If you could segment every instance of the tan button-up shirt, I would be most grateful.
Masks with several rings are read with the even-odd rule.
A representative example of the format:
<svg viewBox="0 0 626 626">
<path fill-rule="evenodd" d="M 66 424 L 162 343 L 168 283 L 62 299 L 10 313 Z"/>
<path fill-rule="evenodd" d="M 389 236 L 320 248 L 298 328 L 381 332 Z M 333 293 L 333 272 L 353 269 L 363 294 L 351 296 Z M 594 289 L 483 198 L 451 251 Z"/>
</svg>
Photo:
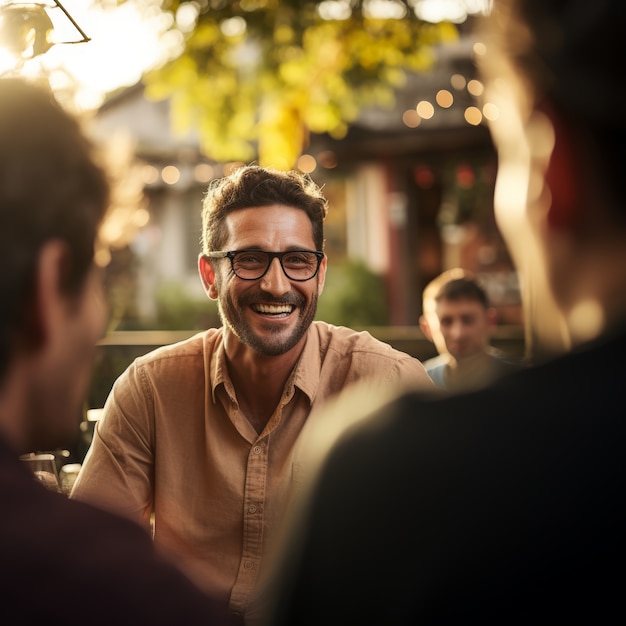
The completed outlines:
<svg viewBox="0 0 626 626">
<path fill-rule="evenodd" d="M 372 384 L 424 386 L 433 385 L 420 362 L 365 333 L 315 321 L 309 329 L 303 353 L 284 389 L 282 398 L 261 434 L 257 433 L 240 410 L 227 366 L 221 329 L 211 329 L 179 343 L 163 347 L 135 360 L 114 384 L 95 432 L 94 438 L 71 496 L 103 505 L 148 524 L 154 511 L 154 540 L 202 587 L 220 596 L 234 611 L 244 613 L 257 583 L 263 555 L 270 543 L 272 531 L 278 527 L 293 472 L 295 446 L 309 416 L 314 420 L 315 410 L 351 383 L 371 379 Z"/>
</svg>

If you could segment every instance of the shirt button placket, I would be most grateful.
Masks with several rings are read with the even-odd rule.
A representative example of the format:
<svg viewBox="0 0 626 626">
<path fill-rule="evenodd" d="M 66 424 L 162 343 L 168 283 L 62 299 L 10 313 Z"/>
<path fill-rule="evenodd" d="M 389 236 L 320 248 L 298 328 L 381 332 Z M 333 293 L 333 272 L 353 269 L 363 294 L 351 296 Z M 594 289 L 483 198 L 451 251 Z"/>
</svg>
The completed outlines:
<svg viewBox="0 0 626 626">
<path fill-rule="evenodd" d="M 238 580 L 231 596 L 240 596 L 242 601 L 250 593 L 255 579 L 262 552 L 263 520 L 263 500 L 265 492 L 265 477 L 267 469 L 264 454 L 266 450 L 263 444 L 255 443 L 250 449 L 247 472 L 246 487 L 244 494 L 245 501 L 244 516 L 243 556 L 241 563 L 241 575 Z"/>
</svg>

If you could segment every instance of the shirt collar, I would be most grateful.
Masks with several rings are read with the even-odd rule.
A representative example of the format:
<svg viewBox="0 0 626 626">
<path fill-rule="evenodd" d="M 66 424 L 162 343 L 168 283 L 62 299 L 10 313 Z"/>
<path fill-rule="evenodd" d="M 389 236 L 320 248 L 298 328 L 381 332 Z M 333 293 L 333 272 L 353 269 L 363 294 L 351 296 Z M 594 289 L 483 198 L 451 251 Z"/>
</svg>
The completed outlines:
<svg viewBox="0 0 626 626">
<path fill-rule="evenodd" d="M 321 360 L 319 339 L 314 322 L 307 331 L 306 342 L 299 360 L 296 364 L 294 372 L 287 382 L 285 392 L 289 392 L 292 387 L 296 387 L 306 394 L 311 404 L 313 403 L 320 380 Z M 221 328 L 212 346 L 208 346 L 211 351 L 210 364 L 212 387 L 211 387 L 213 402 L 216 402 L 216 390 L 219 385 L 224 385 L 227 390 L 233 389 L 227 366 L 223 337 L 223 331 Z"/>
<path fill-rule="evenodd" d="M 294 386 L 298 387 L 309 398 L 309 402 L 312 404 L 315 398 L 319 383 L 321 368 L 321 358 L 320 351 L 319 340 L 314 321 L 307 331 L 306 342 L 299 360 L 296 365 L 295 374 L 292 378 Z"/>
<path fill-rule="evenodd" d="M 217 400 L 216 395 L 216 390 L 218 386 L 223 385 L 228 389 L 232 387 L 227 365 L 223 337 L 223 329 L 220 329 L 216 336 L 212 346 L 207 346 L 210 351 L 210 357 L 209 370 L 211 374 L 210 379 L 212 383 L 211 392 L 212 390 L 212 399 L 215 404 Z"/>
</svg>

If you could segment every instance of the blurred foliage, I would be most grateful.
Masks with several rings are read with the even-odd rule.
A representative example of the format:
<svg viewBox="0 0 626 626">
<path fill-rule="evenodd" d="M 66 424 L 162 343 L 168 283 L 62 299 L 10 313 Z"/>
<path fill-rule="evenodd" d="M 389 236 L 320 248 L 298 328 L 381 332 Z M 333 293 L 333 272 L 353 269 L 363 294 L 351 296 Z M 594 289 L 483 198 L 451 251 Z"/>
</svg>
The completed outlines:
<svg viewBox="0 0 626 626">
<path fill-rule="evenodd" d="M 135 317 L 134 303 L 135 295 L 138 287 L 137 282 L 137 272 L 138 266 L 136 257 L 128 245 L 122 248 L 111 250 L 110 261 L 104 269 L 104 277 L 105 299 L 107 306 L 108 320 L 106 334 L 118 330 L 129 330 L 130 326 L 125 326 L 126 321 Z"/>
<path fill-rule="evenodd" d="M 172 28 L 184 31 L 184 48 L 179 57 L 145 75 L 146 97 L 156 100 L 171 98 L 173 131 L 183 133 L 193 129 L 199 132 L 202 152 L 217 161 L 258 161 L 261 165 L 291 169 L 306 147 L 310 133 L 327 133 L 336 138 L 343 137 L 361 109 L 367 106 L 393 106 L 396 90 L 404 85 L 407 72 L 426 72 L 433 66 L 433 45 L 456 39 L 459 33 L 451 23 L 432 24 L 419 20 L 412 9 L 410 0 L 328 0 L 324 2 L 286 0 L 162 0 L 162 10 L 172 16 Z M 181 18 L 183 13 L 189 21 L 190 11 L 195 19 L 185 27 Z M 380 10 L 391 10 L 396 17 L 380 17 Z"/>
<path fill-rule="evenodd" d="M 341 263 L 329 263 L 324 290 L 319 299 L 316 318 L 333 324 L 353 327 L 384 326 L 389 323 L 389 315 L 384 277 L 373 272 L 361 261 L 348 260 Z"/>
<path fill-rule="evenodd" d="M 118 287 L 123 281 L 122 277 L 118 275 L 114 280 L 117 291 L 110 290 L 109 298 L 112 303 L 117 305 L 118 315 L 110 322 L 108 332 L 136 330 L 202 330 L 212 327 L 217 327 L 221 325 L 219 317 L 217 303 L 207 297 L 198 297 L 189 293 L 183 284 L 175 282 L 162 283 L 157 289 L 154 295 L 156 312 L 156 318 L 143 319 L 135 310 L 134 295 L 127 287 L 124 291 Z"/>
<path fill-rule="evenodd" d="M 200 330 L 220 326 L 217 302 L 206 297 L 200 299 L 193 297 L 186 292 L 181 285 L 174 283 L 168 283 L 160 286 L 156 293 L 157 309 L 157 317 L 156 324 L 151 324 L 151 329 L 164 330 Z"/>
</svg>

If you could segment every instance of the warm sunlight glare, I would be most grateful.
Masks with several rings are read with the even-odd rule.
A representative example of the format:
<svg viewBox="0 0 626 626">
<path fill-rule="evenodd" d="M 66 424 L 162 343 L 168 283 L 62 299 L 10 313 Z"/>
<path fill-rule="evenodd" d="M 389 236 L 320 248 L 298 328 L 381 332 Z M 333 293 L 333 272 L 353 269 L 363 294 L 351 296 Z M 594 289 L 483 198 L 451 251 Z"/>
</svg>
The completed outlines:
<svg viewBox="0 0 626 626">
<path fill-rule="evenodd" d="M 74 104 L 78 110 L 91 110 L 100 106 L 107 94 L 119 88 L 132 85 L 139 81 L 144 71 L 164 61 L 181 43 L 181 34 L 174 32 L 165 32 L 170 24 L 167 17 L 159 10 L 160 0 L 129 0 L 118 8 L 113 1 L 97 2 L 93 0 L 64 0 L 63 5 L 91 41 L 77 44 L 56 44 L 47 53 L 26 63 L 23 68 L 23 74 L 35 76 L 43 72 L 48 75 L 53 88 L 74 91 Z M 55 20 L 55 40 L 74 41 L 81 38 L 68 20 Z"/>
</svg>

